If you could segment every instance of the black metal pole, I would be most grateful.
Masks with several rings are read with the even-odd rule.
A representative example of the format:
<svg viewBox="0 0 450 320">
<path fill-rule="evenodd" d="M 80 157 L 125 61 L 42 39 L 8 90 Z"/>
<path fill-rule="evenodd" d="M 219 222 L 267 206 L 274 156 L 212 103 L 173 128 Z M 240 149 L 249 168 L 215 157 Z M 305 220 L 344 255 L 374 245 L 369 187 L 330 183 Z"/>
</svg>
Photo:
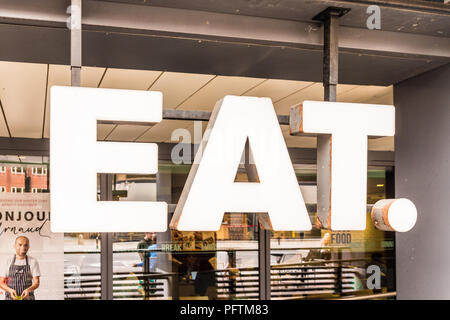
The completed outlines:
<svg viewBox="0 0 450 320">
<path fill-rule="evenodd" d="M 70 50 L 71 56 L 71 86 L 81 86 L 81 77 L 82 55 L 82 24 L 81 20 L 82 16 L 82 0 L 71 0 L 71 5 L 70 9 L 71 17 L 70 16 L 71 46 Z"/>
<path fill-rule="evenodd" d="M 82 20 L 82 0 L 71 0 L 70 35 L 70 46 L 71 76 L 71 86 L 81 86 L 82 49 Z M 101 249 L 100 253 L 101 271 L 101 300 L 113 300 L 113 254 L 112 249 L 113 233 L 101 233 Z M 100 201 L 112 201 L 112 175 L 102 174 L 100 176 Z"/>
<path fill-rule="evenodd" d="M 113 233 L 101 233 L 101 249 L 100 253 L 101 257 L 101 300 L 113 300 Z M 108 174 L 100 174 L 100 201 L 112 201 L 112 175 Z"/>
<path fill-rule="evenodd" d="M 149 251 L 144 251 L 143 256 L 144 257 L 143 264 L 143 269 L 144 275 L 143 279 L 144 287 L 144 298 L 145 300 L 149 298 L 150 294 L 150 283 L 149 279 L 150 269 L 149 257 L 150 257 Z"/>
<path fill-rule="evenodd" d="M 322 22 L 324 26 L 323 41 L 323 73 L 324 101 L 336 102 L 336 94 L 338 81 L 339 47 L 338 37 L 339 27 L 339 17 L 348 12 L 349 9 L 333 7 L 329 7 L 314 17 L 313 19 Z M 322 134 L 317 136 L 317 211 L 318 217 L 322 224 L 326 228 L 331 228 L 329 216 L 331 211 L 331 170 L 332 158 L 331 135 Z"/>
<path fill-rule="evenodd" d="M 258 223 L 259 236 L 258 243 L 258 250 L 259 272 L 259 300 L 271 300 L 271 276 L 270 253 L 270 231 L 262 228 L 260 223 Z"/>
<path fill-rule="evenodd" d="M 271 276 L 270 253 L 270 230 L 263 229 L 262 224 L 258 222 L 258 253 L 259 285 L 259 300 L 270 300 L 271 296 Z M 248 182 L 259 182 L 259 178 L 257 172 L 255 164 L 254 166 L 253 156 L 249 145 L 249 141 L 247 139 L 245 147 L 245 167 L 248 177 Z M 263 217 L 262 218 L 259 213 L 258 221 L 262 221 Z"/>
<path fill-rule="evenodd" d="M 339 18 L 343 15 L 347 13 L 349 9 L 337 7 L 329 7 L 317 15 L 313 19 L 323 22 L 324 29 L 323 38 L 323 75 L 324 97 L 325 101 L 335 102 L 337 97 L 338 74 L 339 60 Z M 317 140 L 317 206 L 318 216 L 323 226 L 329 229 L 331 228 L 330 222 L 331 204 L 331 187 L 332 139 L 331 135 L 318 135 Z M 342 258 L 342 252 L 338 248 L 338 264 L 336 269 L 335 288 L 336 293 L 342 294 L 342 266 L 340 261 Z"/>
<path fill-rule="evenodd" d="M 340 295 L 342 294 L 342 261 L 341 263 L 342 257 L 342 253 L 341 248 L 338 248 L 338 265 L 336 269 L 336 280 L 335 278 L 336 283 L 335 292 Z"/>
</svg>

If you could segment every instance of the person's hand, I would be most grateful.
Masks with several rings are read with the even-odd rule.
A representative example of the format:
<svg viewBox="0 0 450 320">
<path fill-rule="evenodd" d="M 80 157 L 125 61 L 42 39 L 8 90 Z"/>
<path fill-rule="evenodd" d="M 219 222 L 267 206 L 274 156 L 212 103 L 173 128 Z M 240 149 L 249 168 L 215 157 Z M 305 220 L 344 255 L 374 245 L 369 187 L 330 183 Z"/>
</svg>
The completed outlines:
<svg viewBox="0 0 450 320">
<path fill-rule="evenodd" d="M 21 297 L 23 300 L 27 299 L 29 297 L 30 291 L 29 289 L 25 289 L 22 294 Z"/>
<path fill-rule="evenodd" d="M 315 224 L 317 229 L 322 229 L 323 226 L 319 218 L 317 216 L 316 218 L 316 222 Z"/>
<path fill-rule="evenodd" d="M 14 289 L 10 289 L 9 292 L 9 293 L 14 300 L 16 300 L 17 294 L 17 293 Z"/>
</svg>

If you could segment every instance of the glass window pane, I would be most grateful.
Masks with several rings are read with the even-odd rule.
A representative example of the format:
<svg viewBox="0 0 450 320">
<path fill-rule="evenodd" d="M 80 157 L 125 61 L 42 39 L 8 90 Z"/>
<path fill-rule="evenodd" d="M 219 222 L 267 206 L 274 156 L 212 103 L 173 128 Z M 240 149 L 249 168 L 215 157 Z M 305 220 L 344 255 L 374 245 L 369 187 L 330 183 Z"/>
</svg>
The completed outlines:
<svg viewBox="0 0 450 320">
<path fill-rule="evenodd" d="M 371 206 L 377 201 L 386 198 L 386 168 L 369 168 L 368 174 L 367 219 L 367 226 L 365 231 L 333 231 L 323 229 L 317 218 L 316 181 L 316 170 L 315 165 L 294 165 L 313 228 L 308 232 L 272 232 L 271 248 L 272 284 L 272 298 L 276 299 L 285 298 L 318 298 L 322 299 L 333 298 L 351 295 L 368 295 L 376 293 L 395 292 L 395 244 L 393 232 L 384 232 L 375 228 L 370 217 Z M 379 281 L 371 278 L 374 269 L 379 270 Z"/>
<path fill-rule="evenodd" d="M 101 235 L 98 233 L 64 233 L 64 252 L 65 300 L 88 300 L 101 298 L 101 262 L 100 256 L 101 244 Z"/>
<path fill-rule="evenodd" d="M 219 299 L 254 299 L 259 297 L 258 280 L 258 228 L 255 214 L 226 213 L 219 232 L 183 232 L 172 230 L 162 233 L 115 233 L 114 238 L 114 299 L 198 299 L 202 300 Z M 113 194 L 116 200 L 155 201 L 159 199 L 172 203 L 177 203 L 191 166 L 160 163 L 158 176 L 145 176 L 115 175 Z M 246 180 L 246 174 L 239 172 L 239 179 Z"/>
<path fill-rule="evenodd" d="M 47 157 L 37 156 L 24 156 L 2 155 L 0 158 L 0 192 L 23 193 L 36 193 L 49 192 L 48 188 L 49 184 L 48 167 L 49 165 Z"/>
<path fill-rule="evenodd" d="M 20 273 L 21 267 L 24 263 L 29 263 L 29 275 L 24 282 L 26 286 L 31 286 L 32 282 L 31 278 L 39 277 L 40 281 L 39 287 L 25 299 L 34 298 L 38 300 L 49 299 L 62 299 L 64 295 L 64 256 L 63 252 L 64 242 L 63 235 L 50 232 L 50 203 L 48 185 L 48 157 L 34 156 L 1 155 L 0 160 L 0 193 L 1 197 L 0 224 L 0 264 L 2 268 L 0 277 L 5 278 L 7 285 L 15 290 L 20 296 L 25 288 L 17 284 L 21 281 Z M 0 300 L 13 298 L 10 294 L 0 290 Z M 18 251 L 16 244 L 23 240 L 22 245 L 28 248 Z M 18 274 L 14 274 L 13 270 L 19 270 Z"/>
</svg>

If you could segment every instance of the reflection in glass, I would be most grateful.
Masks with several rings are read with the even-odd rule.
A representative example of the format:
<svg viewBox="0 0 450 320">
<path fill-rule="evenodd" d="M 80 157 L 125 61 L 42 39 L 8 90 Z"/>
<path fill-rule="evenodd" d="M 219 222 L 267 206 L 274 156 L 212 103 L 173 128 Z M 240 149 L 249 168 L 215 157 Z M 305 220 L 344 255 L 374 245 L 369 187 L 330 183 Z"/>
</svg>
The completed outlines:
<svg viewBox="0 0 450 320">
<path fill-rule="evenodd" d="M 23 193 L 31 192 L 34 193 L 49 192 L 48 188 L 49 184 L 48 167 L 49 166 L 48 157 L 38 156 L 16 156 L 2 155 L 0 158 L 0 192 Z"/>
<path fill-rule="evenodd" d="M 225 213 L 221 227 L 217 232 L 181 232 L 170 229 L 162 233 L 114 233 L 113 238 L 113 299 L 259 299 L 258 241 L 260 229 L 257 222 L 257 214 L 235 213 Z M 311 298 L 322 299 L 369 295 L 395 291 L 395 245 L 393 233 L 380 231 L 374 227 L 368 214 L 366 231 L 333 231 L 323 229 L 317 217 L 316 192 L 316 169 L 314 165 L 294 165 L 301 189 L 313 227 L 309 232 L 271 232 L 270 254 L 271 268 L 271 299 L 288 299 Z M 65 234 L 65 299 L 100 299 L 100 234 L 79 234 Z M 170 164 L 161 162 L 158 175 L 114 175 L 112 195 L 115 201 L 165 201 L 170 204 L 177 204 L 191 166 Z M 385 168 L 368 168 L 368 213 L 373 203 L 386 197 L 388 185 Z M 242 165 L 236 176 L 236 181 L 246 182 L 247 178 Z M 46 175 L 45 170 L 30 169 L 31 173 Z M 373 281 L 373 270 L 379 270 L 379 281 Z M 0 168 L 0 174 L 9 170 Z"/>
<path fill-rule="evenodd" d="M 258 298 L 258 231 L 255 214 L 226 213 L 219 232 L 184 232 L 169 230 L 163 233 L 115 233 L 113 246 L 114 256 L 114 299 L 241 299 Z M 179 198 L 190 168 L 189 166 L 160 163 L 158 175 L 137 176 L 133 175 L 115 175 L 113 186 L 113 198 L 118 201 L 163 201 L 175 204 Z M 245 180 L 247 176 L 239 174 L 237 178 Z"/>
<path fill-rule="evenodd" d="M 395 291 L 395 265 L 394 236 L 392 232 L 384 232 L 375 228 L 370 218 L 371 205 L 380 199 L 386 198 L 386 170 L 382 168 L 369 168 L 368 175 L 368 209 L 367 213 L 366 230 L 362 231 L 334 231 L 323 229 L 317 214 L 315 171 L 315 166 L 307 165 L 295 165 L 296 172 L 313 226 L 312 230 L 308 232 L 273 232 L 271 243 L 272 286 L 271 293 L 273 299 L 288 298 L 314 298 L 318 299 L 335 298 L 349 296 L 362 296 Z M 373 269 L 379 270 L 380 279 L 375 279 L 373 275 Z"/>
</svg>

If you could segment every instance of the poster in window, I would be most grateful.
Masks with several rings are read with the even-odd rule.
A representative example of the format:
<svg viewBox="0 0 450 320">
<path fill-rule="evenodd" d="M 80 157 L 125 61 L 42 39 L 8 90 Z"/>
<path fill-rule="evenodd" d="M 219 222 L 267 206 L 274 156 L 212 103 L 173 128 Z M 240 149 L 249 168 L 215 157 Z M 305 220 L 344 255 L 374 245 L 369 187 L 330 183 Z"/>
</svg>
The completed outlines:
<svg viewBox="0 0 450 320">
<path fill-rule="evenodd" d="M 57 300 L 64 299 L 64 241 L 62 233 L 51 233 L 50 228 L 50 195 L 46 193 L 1 193 L 0 199 L 0 280 L 4 280 L 7 285 L 17 286 L 19 291 L 30 285 L 30 275 L 32 279 L 39 276 L 39 287 L 33 292 L 35 300 Z M 10 294 L 0 289 L 0 300 L 7 299 Z M 23 247 L 25 242 L 29 242 L 29 248 L 25 256 Z"/>
</svg>

